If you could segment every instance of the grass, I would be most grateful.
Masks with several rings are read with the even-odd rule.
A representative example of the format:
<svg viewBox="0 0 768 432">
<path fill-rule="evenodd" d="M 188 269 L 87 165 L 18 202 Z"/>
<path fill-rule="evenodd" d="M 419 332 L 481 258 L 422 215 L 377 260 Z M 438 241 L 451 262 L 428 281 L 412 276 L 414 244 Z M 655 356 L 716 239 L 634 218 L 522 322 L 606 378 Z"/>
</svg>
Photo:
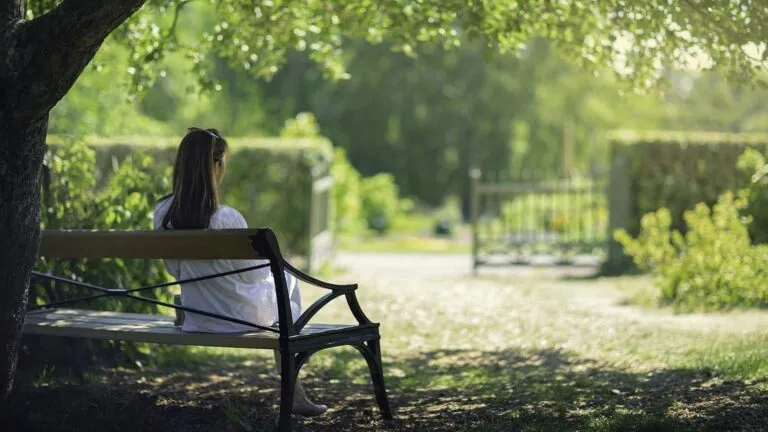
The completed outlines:
<svg viewBox="0 0 768 432">
<path fill-rule="evenodd" d="M 468 258 L 448 255 L 421 255 L 345 254 L 339 259 L 351 272 L 340 279 L 359 280 L 362 306 L 371 318 L 382 322 L 385 373 L 397 421 L 387 426 L 379 420 L 364 362 L 353 349 L 335 349 L 317 354 L 303 370 L 303 378 L 313 397 L 333 407 L 330 413 L 317 419 L 297 419 L 297 431 L 383 430 L 404 431 L 455 430 L 459 431 L 572 430 L 589 431 L 760 430 L 768 416 L 768 396 L 765 377 L 768 370 L 768 314 L 756 311 L 721 314 L 675 314 L 669 310 L 634 305 L 630 299 L 650 285 L 645 276 L 610 279 L 589 277 L 580 270 L 528 268 L 484 271 L 475 279 L 468 274 Z M 227 349 L 174 347 L 140 369 L 93 366 L 87 374 L 87 386 L 68 383 L 67 379 L 47 376 L 18 388 L 12 402 L 18 417 L 35 430 L 270 430 L 276 412 L 277 384 L 270 353 Z M 317 321 L 348 322 L 352 318 L 341 301 L 319 315 Z"/>
<path fill-rule="evenodd" d="M 340 236 L 339 249 L 349 252 L 380 252 L 403 253 L 440 253 L 467 254 L 471 253 L 470 230 L 469 225 L 457 224 L 454 228 L 455 232 L 453 237 L 437 237 L 432 234 L 435 217 L 431 215 L 413 213 L 395 220 L 391 232 L 384 235 L 380 235 L 369 230 L 358 233 Z"/>
<path fill-rule="evenodd" d="M 400 235 L 382 236 L 367 234 L 360 236 L 350 236 L 342 238 L 339 247 L 342 251 L 351 252 L 380 252 L 403 253 L 447 253 L 454 254 L 463 253 L 468 254 L 471 250 L 471 244 L 467 242 L 463 242 L 452 238 L 442 238 L 424 235 Z"/>
</svg>

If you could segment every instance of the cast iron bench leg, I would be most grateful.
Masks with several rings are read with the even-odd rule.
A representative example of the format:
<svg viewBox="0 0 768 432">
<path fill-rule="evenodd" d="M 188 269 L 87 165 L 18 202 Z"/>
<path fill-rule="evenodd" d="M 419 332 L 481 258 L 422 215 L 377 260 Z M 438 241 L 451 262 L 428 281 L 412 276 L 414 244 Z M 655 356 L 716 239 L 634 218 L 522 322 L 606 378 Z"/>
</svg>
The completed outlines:
<svg viewBox="0 0 768 432">
<path fill-rule="evenodd" d="M 295 368 L 295 355 L 281 352 L 280 358 L 281 388 L 278 427 L 278 432 L 290 432 L 292 428 L 292 409 L 296 377 Z"/>
<path fill-rule="evenodd" d="M 383 419 L 388 421 L 393 419 L 393 415 L 389 403 L 385 385 L 381 358 L 380 341 L 377 339 L 366 342 L 366 345 L 358 345 L 357 348 L 363 355 L 367 362 L 371 377 L 377 402 Z"/>
</svg>

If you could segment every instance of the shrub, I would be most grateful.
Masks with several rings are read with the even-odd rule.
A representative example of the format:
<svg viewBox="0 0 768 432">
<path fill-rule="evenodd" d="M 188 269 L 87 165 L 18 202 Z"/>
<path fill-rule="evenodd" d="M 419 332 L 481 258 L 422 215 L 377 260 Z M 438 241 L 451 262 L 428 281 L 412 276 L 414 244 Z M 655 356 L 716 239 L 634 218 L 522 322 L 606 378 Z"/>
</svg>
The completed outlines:
<svg viewBox="0 0 768 432">
<path fill-rule="evenodd" d="M 98 187 L 95 175 L 95 152 L 82 143 L 75 141 L 63 146 L 50 149 L 46 157 L 46 165 L 41 204 L 42 228 L 47 229 L 78 228 L 83 229 L 151 229 L 151 220 L 154 203 L 159 199 L 161 192 L 169 189 L 170 167 L 158 168 L 151 157 L 140 152 L 115 165 L 114 173 L 102 186 Z M 108 259 L 96 260 L 51 260 L 41 259 L 38 265 L 39 270 L 80 280 L 111 288 L 140 286 L 166 281 L 167 275 L 161 261 Z M 146 303 L 106 297 L 84 305 L 121 311 L 144 312 L 156 312 L 156 306 Z M 78 295 L 94 293 L 64 284 L 50 283 L 45 290 L 37 292 L 36 302 L 45 303 Z M 155 290 L 143 294 L 151 298 L 169 300 L 169 290 Z"/>
<path fill-rule="evenodd" d="M 280 138 L 317 138 L 321 137 L 319 126 L 313 113 L 303 112 L 298 114 L 295 119 L 287 119 L 279 134 Z"/>
<path fill-rule="evenodd" d="M 684 212 L 684 219 L 688 229 L 685 234 L 673 228 L 673 217 L 669 209 L 663 208 L 642 216 L 639 237 L 633 238 L 624 230 L 619 230 L 615 236 L 641 269 L 651 271 L 660 290 L 660 300 L 682 310 L 703 309 L 707 310 L 737 307 L 763 307 L 768 305 L 768 273 L 765 269 L 765 263 L 768 258 L 768 246 L 751 244 L 748 229 L 749 219 L 742 216 L 741 211 L 748 205 L 745 199 L 735 199 L 733 194 L 729 192 L 721 195 L 712 209 L 703 203 L 698 204 L 694 209 Z"/>
<path fill-rule="evenodd" d="M 339 233 L 353 233 L 359 231 L 361 216 L 361 175 L 349 162 L 346 156 L 346 151 L 341 148 L 336 148 L 334 152 L 334 157 L 331 172 L 334 180 L 333 195 L 333 220 L 334 232 Z"/>
<path fill-rule="evenodd" d="M 127 157 L 120 163 L 115 161 L 112 175 L 100 184 L 96 171 L 96 152 L 80 141 L 70 141 L 49 149 L 46 155 L 41 194 L 41 222 L 44 229 L 80 228 L 85 229 L 150 229 L 153 206 L 162 192 L 169 189 L 170 167 L 158 167 L 150 156 L 140 152 Z M 109 288 L 132 288 L 168 281 L 168 276 L 160 260 L 146 260 L 98 259 L 94 260 L 48 259 L 42 257 L 36 266 L 36 270 Z M 24 341 L 28 355 L 23 363 L 31 370 L 52 363 L 70 363 L 77 360 L 66 354 L 71 352 L 67 342 L 58 338 L 51 339 L 27 336 Z M 29 306 L 33 306 L 97 293 L 90 290 L 52 281 L 42 281 L 31 286 Z M 116 297 L 105 297 L 73 304 L 72 307 L 157 314 L 158 308 L 153 304 Z M 91 356 L 96 353 L 106 354 L 112 361 L 123 362 L 134 360 L 139 353 L 137 345 L 106 341 L 87 343 L 88 349 L 78 349 L 79 356 Z M 171 301 L 171 290 L 166 288 L 143 292 L 142 296 L 167 301 Z M 61 356 L 50 357 L 50 353 L 66 353 Z M 45 358 L 35 358 L 45 352 Z"/>
<path fill-rule="evenodd" d="M 432 230 L 434 235 L 439 236 L 454 236 L 454 226 L 460 224 L 462 220 L 461 213 L 461 204 L 460 199 L 456 196 L 450 196 L 445 199 L 443 204 L 433 215 L 433 225 Z"/>
<path fill-rule="evenodd" d="M 360 191 L 361 189 L 362 216 L 364 220 L 369 228 L 380 233 L 388 232 L 397 218 L 402 216 L 404 212 L 409 210 L 414 204 L 409 200 L 400 200 L 398 193 L 398 188 L 395 182 L 393 175 L 388 173 L 381 173 L 370 177 L 364 178 L 361 183 Z"/>
<path fill-rule="evenodd" d="M 747 205 L 743 212 L 750 217 L 752 221 L 749 226 L 750 237 L 753 243 L 763 244 L 768 243 L 768 175 L 768 165 L 763 154 L 754 149 L 747 149 L 740 158 L 737 165 L 743 177 L 742 182 L 747 186 L 740 192 L 747 201 Z"/>
<path fill-rule="evenodd" d="M 748 178 L 737 167 L 737 162 L 745 150 L 752 148 L 764 152 L 768 147 L 768 135 L 728 134 L 701 132 L 651 132 L 647 133 L 617 132 L 611 137 L 613 152 L 613 163 L 623 159 L 629 163 L 620 175 L 628 175 L 630 199 L 630 220 L 623 225 L 634 236 L 640 230 L 640 218 L 645 214 L 666 207 L 670 213 L 672 228 L 685 232 L 687 228 L 683 216 L 684 212 L 695 207 L 698 202 L 712 207 L 723 192 L 745 188 Z"/>
<path fill-rule="evenodd" d="M 308 252 L 310 195 L 313 170 L 322 171 L 328 169 L 332 158 L 331 145 L 327 140 L 318 138 L 299 138 L 291 139 L 269 138 L 231 138 L 232 155 L 222 187 L 222 202 L 241 211 L 251 227 L 269 227 L 275 230 L 286 254 L 305 257 Z M 96 188 L 103 187 L 115 173 L 116 168 L 138 153 L 151 156 L 154 162 L 147 170 L 164 170 L 172 166 L 179 140 L 175 138 L 124 137 L 91 137 L 86 139 L 87 146 L 94 152 L 95 169 L 88 174 L 95 178 Z M 47 140 L 53 150 L 66 147 L 64 138 L 53 136 Z M 157 197 L 170 191 L 170 186 L 155 191 Z"/>
</svg>

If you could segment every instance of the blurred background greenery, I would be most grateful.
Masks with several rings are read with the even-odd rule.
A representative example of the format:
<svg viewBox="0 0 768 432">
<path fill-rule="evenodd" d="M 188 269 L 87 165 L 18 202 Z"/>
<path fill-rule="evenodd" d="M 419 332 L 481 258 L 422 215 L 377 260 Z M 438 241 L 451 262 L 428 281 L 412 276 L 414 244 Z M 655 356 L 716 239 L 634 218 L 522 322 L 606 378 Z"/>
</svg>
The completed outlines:
<svg viewBox="0 0 768 432">
<path fill-rule="evenodd" d="M 700 202 L 713 206 L 721 193 L 749 188 L 751 174 L 737 173 L 736 160 L 748 146 L 764 151 L 763 144 L 743 144 L 744 138 L 632 138 L 633 145 L 618 145 L 613 130 L 653 131 L 664 130 L 762 134 L 768 132 L 768 89 L 739 86 L 717 74 L 664 69 L 667 85 L 651 93 L 633 91 L 610 70 L 585 70 L 566 61 L 549 41 L 533 38 L 516 53 L 488 57 L 482 44 L 468 41 L 455 50 L 427 45 L 405 52 L 390 45 L 349 39 L 343 59 L 346 73 L 330 74 L 301 51 L 288 52 L 286 65 L 267 80 L 244 64 L 234 64 L 213 54 L 200 58 L 187 49 L 172 50 L 136 69 L 137 48 L 126 44 L 119 32 L 109 38 L 72 90 L 51 112 L 44 223 L 47 227 L 148 228 L 153 200 L 168 192 L 168 170 L 176 143 L 188 126 L 215 127 L 232 140 L 236 155 L 223 190 L 225 202 L 242 210 L 251 225 L 274 226 L 289 250 L 307 250 L 309 191 L 318 169 L 334 177 L 329 225 L 338 248 L 359 251 L 401 251 L 470 252 L 470 169 L 477 168 L 497 182 L 531 178 L 578 183 L 608 176 L 618 151 L 629 158 L 632 219 L 618 226 L 638 236 L 641 216 L 667 206 L 672 212 L 670 228 L 685 231 L 684 212 Z M 589 230 L 600 243 L 610 241 L 608 197 L 598 193 L 568 204 L 568 195 L 549 192 L 511 197 L 487 217 L 491 231 L 510 224 L 523 232 L 544 231 L 574 239 Z M 185 26 L 176 29 L 175 44 L 193 45 L 203 31 L 216 26 L 206 4 L 191 3 L 180 11 Z M 749 217 L 761 221 L 760 202 L 749 204 Z M 753 223 L 750 234 L 755 243 L 764 241 Z M 98 203 L 79 199 L 96 195 Z"/>
<path fill-rule="evenodd" d="M 177 2 L 181 20 L 168 49 L 157 49 L 159 30 L 140 13 L 109 38 L 73 88 L 51 112 L 41 202 L 44 228 L 150 229 L 153 204 L 169 191 L 170 169 L 177 144 L 188 126 L 215 127 L 230 140 L 234 152 L 222 190 L 223 202 L 242 211 L 251 226 L 274 227 L 291 259 L 312 256 L 317 233 L 329 229 L 334 247 L 371 264 L 382 256 L 356 252 L 432 252 L 464 254 L 459 257 L 441 256 L 454 272 L 435 280 L 408 269 L 371 265 L 364 304 L 388 330 L 386 351 L 399 374 L 395 394 L 442 382 L 465 391 L 478 382 L 520 381 L 518 369 L 507 367 L 513 349 L 496 357 L 480 350 L 476 358 L 492 358 L 484 367 L 469 367 L 457 341 L 472 341 L 475 351 L 504 341 L 505 347 L 546 347 L 559 360 L 564 342 L 582 358 L 608 359 L 633 372 L 628 386 L 641 389 L 652 360 L 667 366 L 751 378 L 765 375 L 765 336 L 757 330 L 735 339 L 752 315 L 734 319 L 718 344 L 700 320 L 670 332 L 667 313 L 768 307 L 768 176 L 768 89 L 742 86 L 716 73 L 663 69 L 665 86 L 646 91 L 633 90 L 610 69 L 585 69 L 567 61 L 550 41 L 532 38 L 516 52 L 489 56 L 481 41 L 467 41 L 455 49 L 426 44 L 413 48 L 402 40 L 374 45 L 362 40 L 344 40 L 343 70 L 300 51 L 285 51 L 286 40 L 251 51 L 210 13 L 216 2 Z M 542 243 L 580 243 L 578 253 L 611 249 L 621 255 L 614 272 L 643 271 L 646 275 L 591 279 L 532 269 L 521 289 L 519 275 L 474 277 L 456 270 L 472 250 L 472 172 L 478 172 L 480 182 L 500 191 L 481 200 L 475 211 L 487 253 L 529 248 L 528 253 L 559 253 L 555 248 L 536 249 Z M 69 341 L 25 339 L 23 366 L 72 363 L 72 353 L 138 367 L 164 357 L 161 348 L 141 344 L 83 341 L 72 351 Z M 160 262 L 41 260 L 37 269 L 109 287 L 135 287 L 169 280 Z M 573 391 L 572 399 L 561 399 L 563 408 L 582 410 L 579 386 L 592 385 L 588 399 L 601 406 L 605 393 L 622 399 L 621 377 L 599 379 L 565 356 L 565 361 L 535 363 L 533 369 L 554 376 L 531 379 L 555 384 L 540 394 L 547 399 Z M 61 283 L 34 284 L 31 306 L 86 293 Z M 81 306 L 135 312 L 172 313 L 121 299 L 101 299 Z M 616 313 L 615 297 L 629 305 L 662 309 L 641 312 L 656 319 L 637 320 L 629 308 Z M 435 351 L 445 357 L 438 381 L 422 365 Z M 412 319 L 430 323 L 423 336 L 443 345 L 422 347 Z M 334 181 L 327 198 L 316 195 L 315 186 L 330 174 Z M 579 374 L 564 380 L 559 369 L 546 363 L 572 364 Z M 345 366 L 327 376 L 346 378 L 348 358 L 325 357 Z M 216 50 L 198 49 L 200 41 L 227 45 Z M 284 67 L 263 73 L 274 62 L 286 53 Z M 168 301 L 173 291 L 167 288 L 151 294 Z M 542 352 L 525 349 L 521 359 L 540 357 Z M 630 284 L 631 296 L 617 294 L 620 284 Z M 238 25 L 236 12 L 224 12 L 234 28 Z M 671 383 L 670 400 L 679 399 L 677 384 Z M 42 365 L 36 372 L 43 382 L 48 370 Z M 413 285 L 400 284 L 396 276 L 407 277 Z M 480 386 L 476 394 L 496 394 Z M 156 22 L 173 19 L 165 13 Z M 395 257 L 396 264 L 413 258 Z"/>
</svg>

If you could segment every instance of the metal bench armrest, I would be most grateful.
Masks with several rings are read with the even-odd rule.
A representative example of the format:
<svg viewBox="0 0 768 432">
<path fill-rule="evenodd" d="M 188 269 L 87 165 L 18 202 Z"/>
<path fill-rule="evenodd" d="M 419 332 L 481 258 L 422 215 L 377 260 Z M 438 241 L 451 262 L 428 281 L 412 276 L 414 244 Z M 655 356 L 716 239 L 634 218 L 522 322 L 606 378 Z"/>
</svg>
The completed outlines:
<svg viewBox="0 0 768 432">
<path fill-rule="evenodd" d="M 305 282 L 318 287 L 343 293 L 354 292 L 358 286 L 357 284 L 334 284 L 317 279 L 301 271 L 290 264 L 290 263 L 283 259 L 282 264 L 286 270 L 287 270 L 297 278 Z"/>
<path fill-rule="evenodd" d="M 295 331 L 300 332 L 318 312 L 329 303 L 342 295 L 346 297 L 349 308 L 359 325 L 371 324 L 370 320 L 362 310 L 355 293 L 358 287 L 358 284 L 343 284 L 345 285 L 334 284 L 317 279 L 297 269 L 285 260 L 281 260 L 285 269 L 299 279 L 305 282 L 331 291 L 317 300 L 304 311 L 294 324 Z"/>
<path fill-rule="evenodd" d="M 297 333 L 301 331 L 309 322 L 322 308 L 333 300 L 343 295 L 346 297 L 349 308 L 359 325 L 364 325 L 372 323 L 362 310 L 356 296 L 355 291 L 345 292 L 334 290 L 318 299 L 304 311 L 294 324 L 294 328 Z"/>
</svg>

